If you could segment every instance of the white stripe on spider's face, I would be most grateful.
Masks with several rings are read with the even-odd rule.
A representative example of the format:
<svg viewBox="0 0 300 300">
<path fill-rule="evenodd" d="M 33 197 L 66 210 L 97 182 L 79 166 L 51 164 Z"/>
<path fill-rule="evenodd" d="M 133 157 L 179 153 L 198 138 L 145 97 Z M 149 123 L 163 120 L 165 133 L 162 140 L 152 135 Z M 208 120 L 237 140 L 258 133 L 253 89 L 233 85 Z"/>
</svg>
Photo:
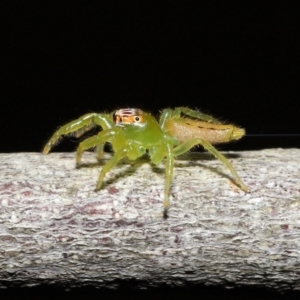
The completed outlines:
<svg viewBox="0 0 300 300">
<path fill-rule="evenodd" d="M 124 108 L 126 109 L 121 109 L 117 110 L 115 114 L 117 115 L 130 116 L 139 115 L 143 114 L 143 111 L 139 109 L 133 108 Z"/>
</svg>

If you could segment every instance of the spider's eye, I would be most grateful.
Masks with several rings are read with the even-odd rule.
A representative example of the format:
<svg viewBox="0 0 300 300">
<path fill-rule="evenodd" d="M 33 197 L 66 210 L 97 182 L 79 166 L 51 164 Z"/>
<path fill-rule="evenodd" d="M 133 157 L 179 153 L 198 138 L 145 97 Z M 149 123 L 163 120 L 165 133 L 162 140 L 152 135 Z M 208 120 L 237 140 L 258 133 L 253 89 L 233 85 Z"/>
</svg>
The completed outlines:
<svg viewBox="0 0 300 300">
<path fill-rule="evenodd" d="M 140 121 L 140 117 L 139 116 L 135 116 L 135 121 L 138 122 Z"/>
</svg>

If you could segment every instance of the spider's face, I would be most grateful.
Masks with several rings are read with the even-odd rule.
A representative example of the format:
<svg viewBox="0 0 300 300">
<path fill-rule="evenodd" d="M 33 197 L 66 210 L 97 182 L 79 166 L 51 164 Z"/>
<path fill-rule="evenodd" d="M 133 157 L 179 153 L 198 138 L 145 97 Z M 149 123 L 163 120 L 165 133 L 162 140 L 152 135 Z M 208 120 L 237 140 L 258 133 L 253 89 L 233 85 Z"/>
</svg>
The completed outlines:
<svg viewBox="0 0 300 300">
<path fill-rule="evenodd" d="M 133 108 L 127 108 L 125 109 L 120 109 L 116 111 L 114 115 L 114 119 L 116 126 L 121 126 L 121 127 L 125 125 L 130 125 L 140 126 L 140 127 L 145 125 L 144 118 L 144 113 L 142 110 Z"/>
</svg>

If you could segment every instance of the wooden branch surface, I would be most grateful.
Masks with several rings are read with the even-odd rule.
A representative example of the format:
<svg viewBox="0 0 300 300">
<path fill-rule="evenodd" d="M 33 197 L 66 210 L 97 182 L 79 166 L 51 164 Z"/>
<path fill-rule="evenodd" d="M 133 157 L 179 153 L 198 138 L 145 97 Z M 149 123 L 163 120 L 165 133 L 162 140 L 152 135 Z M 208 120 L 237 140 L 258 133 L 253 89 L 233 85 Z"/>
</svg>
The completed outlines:
<svg viewBox="0 0 300 300">
<path fill-rule="evenodd" d="M 38 153 L 0 154 L 0 286 L 27 286 L 56 283 L 70 287 L 75 286 L 93 285 L 99 287 L 117 287 L 119 283 L 134 279 L 139 286 L 149 287 L 164 284 L 177 286 L 193 283 L 209 285 L 236 286 L 260 285 L 277 289 L 300 289 L 300 149 L 270 149 L 227 154 L 234 167 L 251 192 L 246 194 L 231 182 L 229 170 L 218 161 L 203 153 L 191 153 L 176 161 L 172 188 L 171 206 L 168 219 L 162 219 L 163 208 L 164 164 L 154 167 L 144 157 L 133 165 L 121 163 L 107 175 L 102 191 L 94 192 L 95 186 L 102 164 L 95 163 L 95 154 L 86 152 L 83 159 L 88 166 L 75 170 L 75 153 L 53 153 L 46 156 Z"/>
</svg>

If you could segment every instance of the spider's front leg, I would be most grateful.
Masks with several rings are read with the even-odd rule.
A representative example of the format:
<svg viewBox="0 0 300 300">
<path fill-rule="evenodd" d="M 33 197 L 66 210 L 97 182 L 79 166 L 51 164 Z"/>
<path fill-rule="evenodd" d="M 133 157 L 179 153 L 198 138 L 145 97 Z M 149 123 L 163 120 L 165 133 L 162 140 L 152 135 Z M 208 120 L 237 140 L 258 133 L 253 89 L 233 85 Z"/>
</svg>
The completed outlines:
<svg viewBox="0 0 300 300">
<path fill-rule="evenodd" d="M 154 164 L 158 164 L 159 163 L 166 157 L 165 174 L 166 178 L 164 192 L 164 218 L 168 218 L 168 211 L 170 204 L 169 195 L 173 176 L 174 160 L 174 154 L 173 150 L 174 146 L 173 139 L 169 137 L 165 136 L 164 137 L 164 138 L 159 146 L 154 146 L 149 148 L 148 153 L 150 156 L 151 160 Z"/>
<path fill-rule="evenodd" d="M 128 150 L 129 149 L 125 148 L 114 153 L 113 157 L 110 158 L 104 166 L 103 166 L 96 184 L 96 190 L 99 190 L 101 187 L 105 176 L 116 164 L 128 154 Z"/>
<path fill-rule="evenodd" d="M 99 146 L 99 143 L 101 148 L 107 142 L 112 142 L 114 139 L 122 142 L 122 138 L 124 138 L 120 136 L 120 128 L 114 128 L 110 129 L 99 132 L 98 135 L 89 138 L 80 143 L 77 149 L 76 160 L 76 166 L 79 167 L 81 162 L 81 158 L 84 151 L 90 148 Z M 129 148 L 125 146 L 115 152 L 113 157 L 107 161 L 105 165 L 103 166 L 97 181 L 96 190 L 100 189 L 104 178 L 107 172 L 108 172 L 123 158 L 128 154 Z"/>
<path fill-rule="evenodd" d="M 95 126 L 102 126 L 103 130 L 114 127 L 114 123 L 112 117 L 108 114 L 103 114 L 92 113 L 81 116 L 81 117 L 66 124 L 59 128 L 52 136 L 46 144 L 43 150 L 43 154 L 48 154 L 52 147 L 58 143 L 61 136 L 67 135 L 73 133 L 78 133 L 77 136 L 79 136 L 88 130 Z"/>
<path fill-rule="evenodd" d="M 167 218 L 168 216 L 168 211 L 170 204 L 169 197 L 171 186 L 173 175 L 174 161 L 174 157 L 173 146 L 170 144 L 168 144 L 167 147 L 166 170 L 165 172 L 166 174 L 166 180 L 164 192 L 164 218 Z"/>
<path fill-rule="evenodd" d="M 80 167 L 82 155 L 85 150 L 95 147 L 97 147 L 97 155 L 101 155 L 102 152 L 103 154 L 103 146 L 105 143 L 110 141 L 116 133 L 116 128 L 111 128 L 113 129 L 108 129 L 100 132 L 96 135 L 89 138 L 80 143 L 77 149 L 76 154 L 76 168 Z"/>
<path fill-rule="evenodd" d="M 244 191 L 247 192 L 249 191 L 248 188 L 242 181 L 237 174 L 235 170 L 232 165 L 226 157 L 221 153 L 210 143 L 205 140 L 197 138 L 196 138 L 189 141 L 185 142 L 174 148 L 174 155 L 177 156 L 182 154 L 188 151 L 195 146 L 199 144 L 201 145 L 208 151 L 218 159 L 229 169 L 233 176 L 237 185 Z"/>
</svg>

